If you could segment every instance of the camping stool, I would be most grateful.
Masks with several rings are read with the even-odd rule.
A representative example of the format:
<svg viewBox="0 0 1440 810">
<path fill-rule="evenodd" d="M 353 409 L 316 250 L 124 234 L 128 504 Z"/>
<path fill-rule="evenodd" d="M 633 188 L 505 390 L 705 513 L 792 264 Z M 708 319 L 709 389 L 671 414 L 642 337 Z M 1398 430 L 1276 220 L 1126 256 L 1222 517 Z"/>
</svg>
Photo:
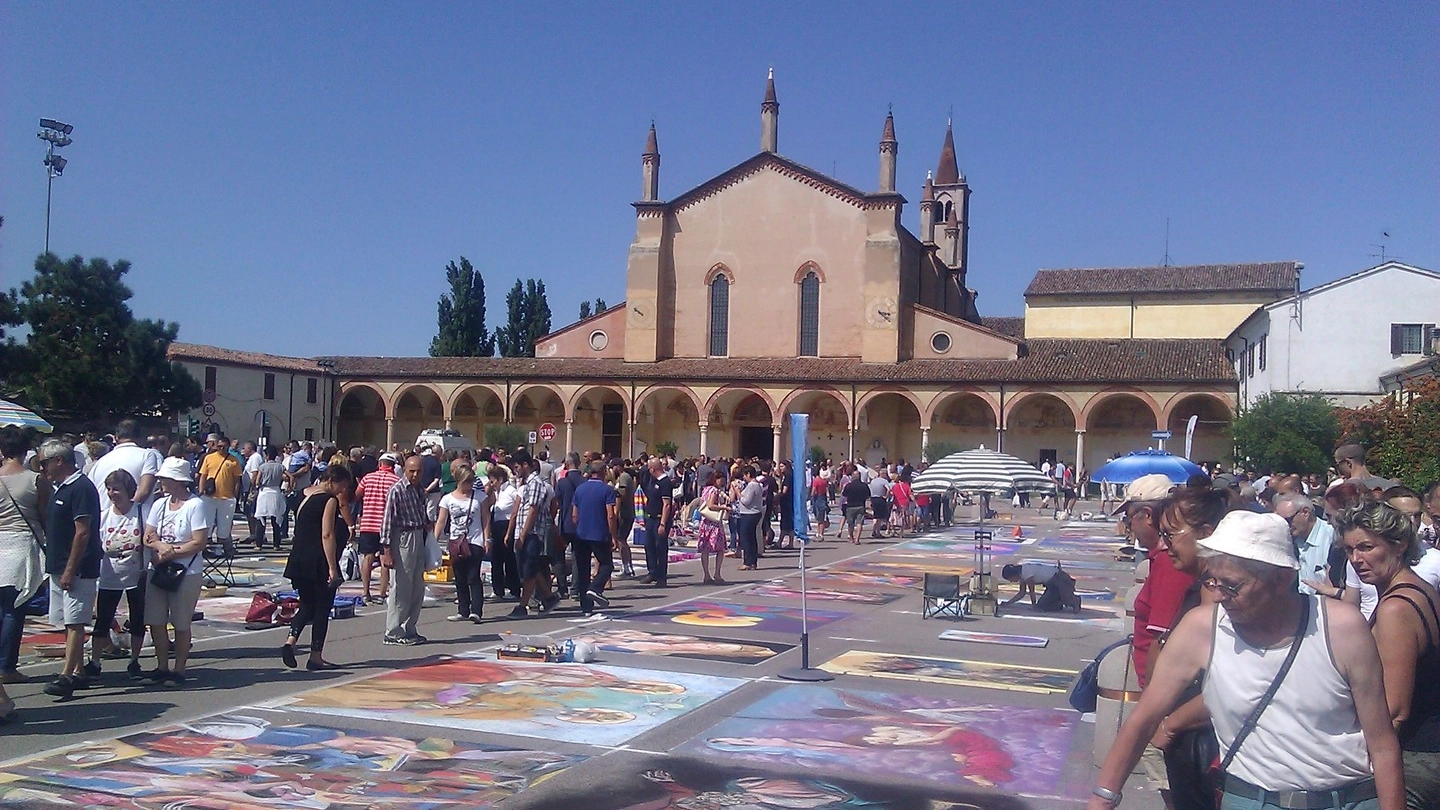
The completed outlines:
<svg viewBox="0 0 1440 810">
<path fill-rule="evenodd" d="M 923 578 L 923 592 L 922 619 L 927 619 L 933 616 L 950 616 L 956 619 L 964 619 L 966 612 L 966 597 L 961 594 L 960 576 L 956 574 L 939 574 L 926 572 Z"/>
<path fill-rule="evenodd" d="M 202 576 L 206 585 L 213 587 L 220 585 L 231 587 L 236 585 L 232 568 L 232 563 L 236 556 L 233 546 L 229 546 L 225 539 L 213 536 L 208 541 L 202 553 L 204 564 Z"/>
</svg>

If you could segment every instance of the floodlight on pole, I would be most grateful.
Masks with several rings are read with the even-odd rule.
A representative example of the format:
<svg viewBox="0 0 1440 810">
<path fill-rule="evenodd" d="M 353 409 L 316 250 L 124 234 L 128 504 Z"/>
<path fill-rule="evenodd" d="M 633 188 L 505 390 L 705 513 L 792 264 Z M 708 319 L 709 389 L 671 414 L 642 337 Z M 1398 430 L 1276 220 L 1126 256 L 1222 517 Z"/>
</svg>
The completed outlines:
<svg viewBox="0 0 1440 810">
<path fill-rule="evenodd" d="M 71 144 L 74 140 L 69 136 L 73 131 L 72 125 L 54 119 L 42 118 L 40 122 L 41 130 L 38 134 L 39 138 L 47 142 L 47 153 L 43 164 L 47 169 L 47 197 L 46 214 L 45 253 L 49 253 L 49 239 L 53 182 L 55 178 L 61 176 L 68 161 L 64 158 L 55 154 L 55 150 Z"/>
</svg>

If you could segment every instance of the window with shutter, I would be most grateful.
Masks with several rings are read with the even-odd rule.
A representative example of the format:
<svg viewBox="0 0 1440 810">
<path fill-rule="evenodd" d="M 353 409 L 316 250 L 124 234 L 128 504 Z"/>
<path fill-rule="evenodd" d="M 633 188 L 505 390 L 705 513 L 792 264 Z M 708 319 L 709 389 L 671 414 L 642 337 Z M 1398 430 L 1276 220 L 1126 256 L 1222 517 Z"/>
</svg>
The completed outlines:
<svg viewBox="0 0 1440 810">
<path fill-rule="evenodd" d="M 812 271 L 801 281 L 800 310 L 800 343 L 798 355 L 803 356 L 818 356 L 819 279 L 817 274 Z"/>
<path fill-rule="evenodd" d="M 1433 329 L 1433 325 L 1427 324 L 1391 324 L 1391 355 L 1416 354 L 1426 353 L 1427 347 L 1426 337 Z"/>
<path fill-rule="evenodd" d="M 1259 347 L 1258 351 L 1259 355 L 1259 370 L 1264 371 L 1266 367 L 1267 357 L 1267 341 L 1268 335 L 1262 335 L 1259 341 Z"/>
<path fill-rule="evenodd" d="M 728 305 L 729 281 L 723 274 L 715 277 L 710 284 L 710 313 L 709 356 L 728 356 Z"/>
</svg>

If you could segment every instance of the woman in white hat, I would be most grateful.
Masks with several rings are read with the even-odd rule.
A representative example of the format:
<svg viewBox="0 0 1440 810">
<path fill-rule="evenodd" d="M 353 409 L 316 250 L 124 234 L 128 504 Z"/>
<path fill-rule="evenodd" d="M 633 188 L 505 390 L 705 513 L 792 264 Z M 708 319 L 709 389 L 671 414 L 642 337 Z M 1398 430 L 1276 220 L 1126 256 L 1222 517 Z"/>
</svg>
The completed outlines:
<svg viewBox="0 0 1440 810">
<path fill-rule="evenodd" d="M 1411 568 L 1421 559 L 1424 548 L 1417 535 L 1414 519 L 1386 502 L 1370 502 L 1339 511 L 1332 520 L 1346 547 L 1348 559 L 1363 582 L 1374 587 L 1379 595 L 1370 623 L 1383 665 L 1386 702 L 1402 748 L 1408 808 L 1440 808 L 1440 616 L 1437 610 L 1440 600 L 1433 586 Z"/>
<path fill-rule="evenodd" d="M 1331 807 L 1349 810 L 1401 810 L 1405 804 L 1400 748 L 1386 705 L 1379 651 L 1358 610 L 1348 604 L 1296 591 L 1298 564 L 1285 520 L 1278 515 L 1238 511 L 1227 514 L 1210 535 L 1197 541 L 1205 565 L 1201 581 L 1218 599 L 1218 605 L 1190 611 L 1181 621 L 1156 664 L 1149 685 L 1110 749 L 1087 810 L 1107 810 L 1119 804 L 1124 782 L 1169 709 L 1195 678 L 1203 678 L 1203 698 L 1218 737 L 1222 760 L 1223 810 Z"/>
<path fill-rule="evenodd" d="M 189 463 L 184 458 L 166 458 L 155 477 L 164 494 L 154 505 L 146 519 L 145 545 L 151 554 L 152 568 L 145 592 L 145 617 L 155 648 L 157 668 L 141 680 L 147 684 L 178 688 L 184 686 L 186 666 L 192 643 L 191 622 L 202 584 L 203 559 L 202 553 L 207 543 L 210 526 L 210 513 L 199 498 L 190 496 L 189 487 L 193 480 Z M 170 590 L 153 585 L 154 569 L 168 562 L 178 562 L 185 566 L 185 573 L 176 589 Z M 170 642 L 167 626 L 175 627 L 174 668 L 168 667 Z"/>
</svg>

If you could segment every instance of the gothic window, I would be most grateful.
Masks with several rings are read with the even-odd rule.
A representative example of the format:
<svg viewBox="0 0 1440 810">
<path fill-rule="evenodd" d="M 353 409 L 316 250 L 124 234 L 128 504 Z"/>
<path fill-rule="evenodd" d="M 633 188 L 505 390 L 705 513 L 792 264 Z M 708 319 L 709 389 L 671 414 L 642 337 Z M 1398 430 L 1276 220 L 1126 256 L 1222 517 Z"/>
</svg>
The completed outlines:
<svg viewBox="0 0 1440 810">
<path fill-rule="evenodd" d="M 800 329 L 799 356 L 818 356 L 819 287 L 820 283 L 817 273 L 811 270 L 803 279 L 800 286 L 800 306 L 799 321 Z"/>
<path fill-rule="evenodd" d="M 710 317 L 709 356 L 728 356 L 728 324 L 729 280 L 724 274 L 716 274 L 710 285 Z"/>
</svg>

